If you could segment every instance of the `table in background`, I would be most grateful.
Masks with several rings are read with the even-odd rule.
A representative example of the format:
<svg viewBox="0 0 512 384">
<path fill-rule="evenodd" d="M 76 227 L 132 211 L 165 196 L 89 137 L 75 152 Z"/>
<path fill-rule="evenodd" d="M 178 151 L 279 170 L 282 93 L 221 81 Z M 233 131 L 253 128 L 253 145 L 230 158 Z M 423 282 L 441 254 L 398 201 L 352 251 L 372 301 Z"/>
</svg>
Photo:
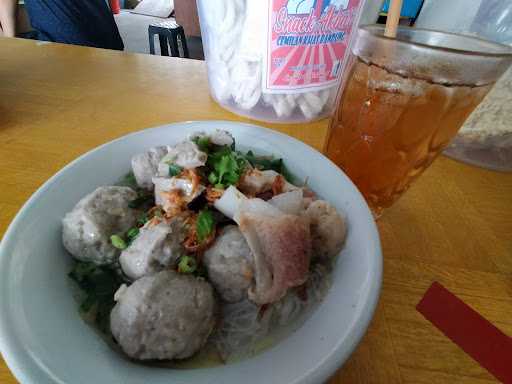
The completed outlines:
<svg viewBox="0 0 512 384">
<path fill-rule="evenodd" d="M 512 191 L 512 174 L 496 173 L 472 167 L 441 157 L 394 207 L 386 212 L 378 223 L 384 252 L 384 280 L 381 300 L 368 332 L 354 354 L 329 383 L 416 383 L 492 383 L 495 379 L 414 310 L 416 305 L 433 280 L 439 281 L 506 333 L 512 336 Z M 17 39 L 0 39 L 0 235 L 4 233 L 9 223 L 25 201 L 42 183 L 71 160 L 98 145 L 130 132 L 175 121 L 213 119 L 248 121 L 223 110 L 209 96 L 204 62 L 34 42 Z M 320 150 L 326 139 L 328 120 L 302 125 L 265 125 L 298 138 Z M 0 359 L 0 384 L 17 383 Z"/>
</svg>

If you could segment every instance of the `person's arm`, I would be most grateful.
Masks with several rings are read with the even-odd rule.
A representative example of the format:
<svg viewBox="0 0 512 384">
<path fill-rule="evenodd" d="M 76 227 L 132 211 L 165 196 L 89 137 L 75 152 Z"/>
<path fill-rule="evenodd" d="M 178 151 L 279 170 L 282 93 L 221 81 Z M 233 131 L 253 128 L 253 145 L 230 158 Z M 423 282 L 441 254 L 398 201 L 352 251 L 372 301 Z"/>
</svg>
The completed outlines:
<svg viewBox="0 0 512 384">
<path fill-rule="evenodd" d="M 16 18 L 17 6 L 18 0 L 0 0 L 0 34 L 7 37 L 14 37 L 16 32 Z"/>
</svg>

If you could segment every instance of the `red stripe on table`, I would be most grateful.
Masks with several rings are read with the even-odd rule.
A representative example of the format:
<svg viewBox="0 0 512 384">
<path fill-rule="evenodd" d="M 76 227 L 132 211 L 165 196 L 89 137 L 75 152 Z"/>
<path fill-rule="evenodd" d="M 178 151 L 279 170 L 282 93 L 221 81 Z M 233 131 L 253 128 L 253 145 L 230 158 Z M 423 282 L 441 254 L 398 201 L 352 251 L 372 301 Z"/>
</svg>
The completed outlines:
<svg viewBox="0 0 512 384">
<path fill-rule="evenodd" d="M 469 355 L 498 379 L 504 383 L 512 383 L 512 338 L 506 335 L 457 297 L 437 282 L 434 282 L 419 303 L 416 308 L 420 313 Z"/>
</svg>

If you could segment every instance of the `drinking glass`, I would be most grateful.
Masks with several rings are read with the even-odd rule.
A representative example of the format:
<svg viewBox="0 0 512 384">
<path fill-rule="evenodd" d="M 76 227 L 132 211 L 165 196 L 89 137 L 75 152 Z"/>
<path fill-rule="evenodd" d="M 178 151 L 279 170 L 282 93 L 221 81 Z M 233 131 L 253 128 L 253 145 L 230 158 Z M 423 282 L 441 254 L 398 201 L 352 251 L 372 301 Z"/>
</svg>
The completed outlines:
<svg viewBox="0 0 512 384">
<path fill-rule="evenodd" d="M 338 97 L 338 109 L 332 121 L 325 152 L 348 175 L 361 191 L 377 218 L 385 208 L 391 206 L 449 143 L 466 119 L 512 62 L 512 49 L 507 46 L 472 37 L 430 30 L 405 27 L 399 27 L 396 39 L 384 37 L 384 27 L 379 25 L 359 27 L 352 49 L 351 65 Z"/>
</svg>

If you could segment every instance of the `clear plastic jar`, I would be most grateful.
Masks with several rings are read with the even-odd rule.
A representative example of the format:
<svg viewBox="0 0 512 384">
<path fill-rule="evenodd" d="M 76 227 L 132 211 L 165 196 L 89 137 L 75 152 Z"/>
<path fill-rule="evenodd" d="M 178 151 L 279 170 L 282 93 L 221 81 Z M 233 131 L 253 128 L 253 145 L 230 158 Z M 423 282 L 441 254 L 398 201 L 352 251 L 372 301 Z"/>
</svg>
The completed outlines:
<svg viewBox="0 0 512 384">
<path fill-rule="evenodd" d="M 211 95 L 221 106 L 239 115 L 270 122 L 308 122 L 332 115 L 353 27 L 357 25 L 364 0 L 217 0 L 197 0 Z"/>
</svg>

